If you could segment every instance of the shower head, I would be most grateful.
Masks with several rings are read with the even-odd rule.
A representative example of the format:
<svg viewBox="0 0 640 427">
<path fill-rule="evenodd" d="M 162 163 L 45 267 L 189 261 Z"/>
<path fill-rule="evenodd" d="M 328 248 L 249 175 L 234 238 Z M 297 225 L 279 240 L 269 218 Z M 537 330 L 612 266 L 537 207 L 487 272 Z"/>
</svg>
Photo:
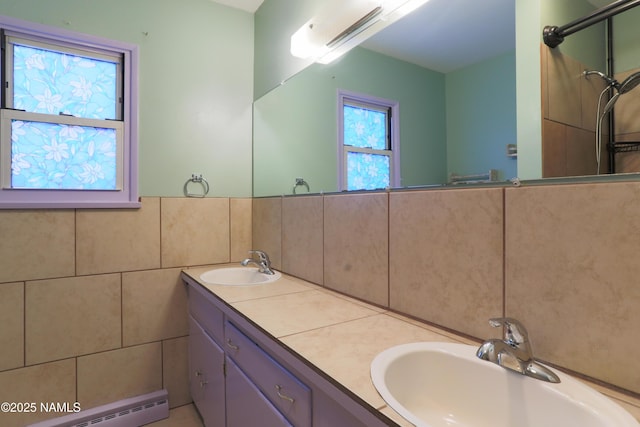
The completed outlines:
<svg viewBox="0 0 640 427">
<path fill-rule="evenodd" d="M 640 84 L 640 72 L 635 72 L 629 76 L 621 83 L 619 89 L 618 87 L 618 92 L 621 94 L 628 92 L 634 88 L 639 84 Z"/>
<path fill-rule="evenodd" d="M 603 73 L 599 71 L 593 70 L 586 70 L 582 72 L 584 73 L 583 74 L 587 79 L 590 75 L 594 75 L 593 74 L 597 75 L 607 82 L 607 85 L 610 86 L 618 88 L 619 84 L 616 80 L 609 77 Z"/>
<path fill-rule="evenodd" d="M 602 116 L 603 117 L 612 110 L 620 95 L 620 92 L 618 92 L 612 96 L 605 106 L 603 111 Z"/>
<path fill-rule="evenodd" d="M 604 108 L 602 115 L 605 115 L 612 110 L 619 97 L 624 94 L 630 91 L 634 88 L 640 84 L 640 72 L 635 72 L 629 76 L 621 83 L 616 86 L 617 92 L 611 98 L 607 103 Z"/>
</svg>

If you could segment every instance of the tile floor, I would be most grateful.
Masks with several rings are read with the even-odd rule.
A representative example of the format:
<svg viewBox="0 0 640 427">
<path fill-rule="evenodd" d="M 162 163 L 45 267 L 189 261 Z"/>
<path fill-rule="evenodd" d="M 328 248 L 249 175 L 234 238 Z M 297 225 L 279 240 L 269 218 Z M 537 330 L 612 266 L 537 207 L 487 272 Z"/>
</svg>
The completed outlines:
<svg viewBox="0 0 640 427">
<path fill-rule="evenodd" d="M 170 410 L 169 418 L 153 423 L 147 425 L 147 427 L 204 427 L 200 417 L 192 403 L 191 404 L 179 407 Z"/>
</svg>

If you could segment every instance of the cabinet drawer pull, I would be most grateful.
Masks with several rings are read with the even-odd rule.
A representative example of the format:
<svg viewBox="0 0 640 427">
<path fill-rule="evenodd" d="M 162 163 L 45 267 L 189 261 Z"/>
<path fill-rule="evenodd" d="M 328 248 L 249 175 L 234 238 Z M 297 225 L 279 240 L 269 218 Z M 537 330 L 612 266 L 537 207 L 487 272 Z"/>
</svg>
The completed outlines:
<svg viewBox="0 0 640 427">
<path fill-rule="evenodd" d="M 197 370 L 196 370 L 194 374 L 195 374 L 196 377 L 199 377 L 203 375 L 202 372 L 201 372 Z"/>
<path fill-rule="evenodd" d="M 281 392 L 282 388 L 281 386 L 276 384 L 275 387 L 277 394 L 281 399 L 286 400 L 293 404 L 295 401 L 295 399 L 291 397 L 286 395 Z"/>
<path fill-rule="evenodd" d="M 203 388 L 208 384 L 208 381 L 200 381 L 200 387 Z"/>
<path fill-rule="evenodd" d="M 234 345 L 231 340 L 232 339 L 227 339 L 227 346 L 232 349 L 235 350 L 239 350 L 239 346 Z"/>
</svg>

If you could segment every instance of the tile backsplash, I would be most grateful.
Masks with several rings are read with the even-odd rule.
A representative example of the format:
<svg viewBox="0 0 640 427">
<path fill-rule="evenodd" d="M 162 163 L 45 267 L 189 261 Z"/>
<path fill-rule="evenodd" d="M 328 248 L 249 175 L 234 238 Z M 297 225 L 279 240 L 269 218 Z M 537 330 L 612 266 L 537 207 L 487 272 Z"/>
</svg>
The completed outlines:
<svg viewBox="0 0 640 427">
<path fill-rule="evenodd" d="M 188 334 L 186 293 L 179 272 L 184 267 L 239 261 L 251 247 L 251 199 L 207 198 L 151 198 L 142 198 L 142 208 L 134 210 L 113 209 L 99 210 L 0 210 L 0 402 L 79 402 L 84 409 L 164 388 L 169 391 L 169 403 L 172 408 L 191 402 L 188 388 L 187 339 Z M 17 427 L 64 413 L 0 413 L 0 426 Z"/>
<path fill-rule="evenodd" d="M 0 211 L 0 401 L 77 401 L 85 408 L 167 387 L 172 408 L 188 402 L 186 295 L 178 274 L 183 267 L 239 261 L 253 248 L 265 250 L 280 271 L 475 338 L 497 337 L 500 332 L 488 326 L 488 317 L 506 315 L 521 319 L 529 330 L 536 355 L 542 360 L 640 395 L 640 373 L 633 364 L 640 356 L 640 344 L 636 338 L 640 327 L 640 266 L 632 257 L 640 248 L 640 182 L 620 182 L 571 185 L 439 189 L 244 199 L 144 198 L 140 210 L 70 210 Z M 0 414 L 1 426 L 21 426 L 56 414 Z"/>
<path fill-rule="evenodd" d="M 488 326 L 488 318 L 503 315 L 518 318 L 527 326 L 537 357 L 557 366 L 628 391 L 636 395 L 640 393 L 640 371 L 633 365 L 640 356 L 640 341 L 636 340 L 640 327 L 640 264 L 634 261 L 634 254 L 640 250 L 640 182 L 619 182 L 572 185 L 438 189 L 254 199 L 253 230 L 258 231 L 268 226 L 272 231 L 254 233 L 254 245 L 275 251 L 285 272 L 310 280 L 303 274 L 296 274 L 295 264 L 306 265 L 310 270 L 324 269 L 323 279 L 315 283 L 478 339 L 500 336 L 501 332 Z M 309 213 L 310 206 L 323 207 L 323 219 Z M 298 241 L 286 233 L 302 231 L 310 238 Z M 319 234 L 323 239 L 323 256 L 318 256 Z M 289 223 L 296 216 L 295 226 Z"/>
</svg>

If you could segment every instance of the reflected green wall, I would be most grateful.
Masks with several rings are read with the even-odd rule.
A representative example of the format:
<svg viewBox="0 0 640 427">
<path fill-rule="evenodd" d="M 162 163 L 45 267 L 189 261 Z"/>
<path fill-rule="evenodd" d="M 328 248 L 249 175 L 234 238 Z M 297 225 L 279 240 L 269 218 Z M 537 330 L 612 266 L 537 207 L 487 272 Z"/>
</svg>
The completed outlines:
<svg viewBox="0 0 640 427">
<path fill-rule="evenodd" d="M 638 27 L 640 20 L 640 7 L 636 7 L 613 18 L 614 60 L 615 73 L 636 69 L 640 67 L 640 37 Z"/>
<path fill-rule="evenodd" d="M 315 14 L 315 10 L 322 4 L 320 0 L 265 0 L 255 14 L 255 64 L 254 87 L 254 99 L 258 99 L 281 83 L 305 68 L 313 62 L 293 57 L 290 53 L 290 37 L 294 33 Z"/>
<path fill-rule="evenodd" d="M 466 175 L 486 173 L 491 169 L 497 169 L 499 180 L 510 179 L 517 176 L 517 162 L 515 158 L 507 157 L 507 144 L 515 144 L 517 140 L 516 119 L 516 88 L 515 51 L 510 53 L 446 74 L 447 156 L 448 172 Z"/>
<path fill-rule="evenodd" d="M 312 193 L 337 191 L 337 91 L 341 89 L 399 101 L 400 107 L 400 149 L 403 186 L 445 182 L 447 177 L 446 164 L 445 75 L 360 48 L 356 48 L 340 60 L 330 65 L 313 65 L 278 88 L 255 102 L 254 131 L 260 141 L 254 148 L 254 196 L 290 194 L 296 177 L 302 177 L 310 183 Z"/>
<path fill-rule="evenodd" d="M 253 91 L 253 14 L 204 0 L 111 0 L 107 1 L 87 0 L 0 0 L 0 14 L 20 19 L 135 44 L 139 46 L 140 60 L 139 91 L 139 141 L 140 192 L 141 196 L 182 196 L 184 182 L 194 173 L 201 174 L 211 183 L 210 196 L 251 197 L 251 126 Z"/>
<path fill-rule="evenodd" d="M 606 26 L 604 22 L 600 22 L 569 36 L 555 49 L 594 69 L 606 72 Z M 548 25 L 563 26 L 594 11 L 597 8 L 585 0 L 544 0 L 541 5 L 541 13 L 542 27 Z M 543 33 L 541 27 L 539 35 Z"/>
</svg>

